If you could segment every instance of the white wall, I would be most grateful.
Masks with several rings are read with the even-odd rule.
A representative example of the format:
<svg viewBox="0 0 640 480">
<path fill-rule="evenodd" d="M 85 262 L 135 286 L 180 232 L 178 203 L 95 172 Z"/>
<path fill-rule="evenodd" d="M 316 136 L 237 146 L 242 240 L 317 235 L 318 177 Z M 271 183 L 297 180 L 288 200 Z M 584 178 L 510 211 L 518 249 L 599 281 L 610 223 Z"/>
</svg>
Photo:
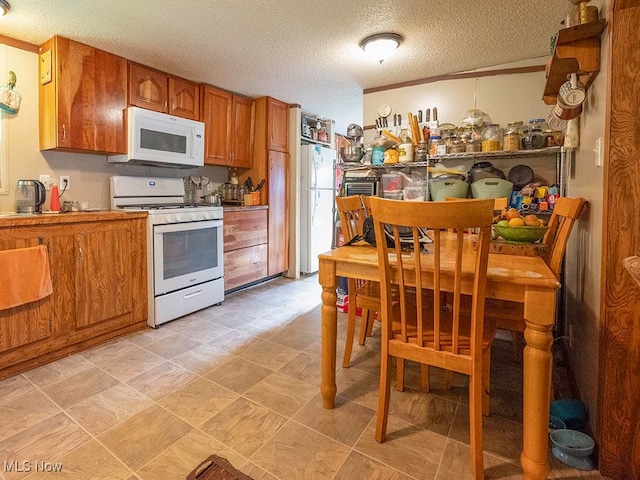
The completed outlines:
<svg viewBox="0 0 640 480">
<path fill-rule="evenodd" d="M 227 169 L 223 167 L 207 166 L 195 169 L 178 169 L 108 164 L 105 156 L 40 151 L 38 145 L 38 56 L 34 53 L 7 46 L 6 70 L 14 70 L 17 76 L 15 90 L 22 95 L 21 109 L 14 115 L 3 113 L 6 124 L 6 136 L 8 144 L 8 194 L 0 195 L 0 211 L 8 212 L 15 211 L 15 185 L 18 179 L 38 179 L 40 174 L 49 174 L 57 181 L 61 174 L 70 176 L 71 189 L 62 196 L 61 201 L 68 200 L 88 201 L 91 207 L 108 208 L 110 204 L 109 193 L 109 177 L 113 175 L 129 175 L 142 176 L 149 175 L 165 177 L 183 177 L 191 175 L 206 175 L 216 184 L 224 183 L 227 179 Z M 0 72 L 0 79 L 7 79 L 7 72 Z M 49 192 L 44 206 L 48 208 L 50 197 Z"/>
<path fill-rule="evenodd" d="M 586 211 L 574 227 L 567 249 L 564 284 L 567 309 L 566 315 L 567 323 L 573 326 L 573 347 L 569 349 L 571 367 L 576 378 L 581 398 L 586 404 L 590 413 L 589 418 L 592 431 L 596 428 L 599 358 L 599 339 L 602 243 L 604 167 L 595 165 L 595 153 L 596 139 L 605 137 L 609 46 L 604 35 L 601 42 L 601 70 L 589 89 L 580 120 L 580 146 L 577 150 L 575 163 L 567 187 L 567 196 L 581 196 L 588 200 Z M 600 0 L 590 3 L 600 8 L 600 18 L 605 18 L 609 1 Z"/>
</svg>

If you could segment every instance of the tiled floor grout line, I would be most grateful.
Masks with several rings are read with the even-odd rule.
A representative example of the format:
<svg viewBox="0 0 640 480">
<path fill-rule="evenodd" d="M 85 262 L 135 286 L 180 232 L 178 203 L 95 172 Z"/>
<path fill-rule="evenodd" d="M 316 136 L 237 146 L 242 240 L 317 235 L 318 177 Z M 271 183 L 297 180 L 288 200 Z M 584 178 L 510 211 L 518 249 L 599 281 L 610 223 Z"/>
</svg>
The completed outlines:
<svg viewBox="0 0 640 480">
<path fill-rule="evenodd" d="M 100 440 L 80 424 L 60 405 L 56 402 L 37 385 L 27 378 L 27 380 L 49 400 L 59 408 L 63 414 L 79 428 L 87 434 L 91 439 L 66 452 L 59 457 L 53 460 L 58 460 L 71 453 L 85 446 L 92 441 L 96 441 L 99 445 L 107 451 L 133 475 L 135 472 L 131 469 L 114 453 L 109 450 L 107 446 L 103 444 Z M 24 478 L 34 477 L 37 472 L 32 473 L 34 474 L 29 474 Z M 103 372 L 108 375 L 108 372 Z M 116 379 L 121 384 L 120 380 Z M 93 362 L 91 362 L 94 366 Z"/>
</svg>

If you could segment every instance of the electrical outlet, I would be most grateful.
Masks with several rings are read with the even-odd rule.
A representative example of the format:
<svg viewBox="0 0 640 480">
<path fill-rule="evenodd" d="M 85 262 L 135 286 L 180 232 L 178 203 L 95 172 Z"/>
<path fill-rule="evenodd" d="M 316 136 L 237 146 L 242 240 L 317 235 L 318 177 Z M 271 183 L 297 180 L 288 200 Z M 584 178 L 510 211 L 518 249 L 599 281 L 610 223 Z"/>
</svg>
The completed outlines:
<svg viewBox="0 0 640 480">
<path fill-rule="evenodd" d="M 45 190 L 50 190 L 51 186 L 51 179 L 50 175 L 46 174 L 40 174 L 39 177 L 39 181 L 45 186 Z"/>
<path fill-rule="evenodd" d="M 62 192 L 63 191 L 70 191 L 70 177 L 67 175 L 61 175 L 60 178 L 59 190 Z"/>
</svg>

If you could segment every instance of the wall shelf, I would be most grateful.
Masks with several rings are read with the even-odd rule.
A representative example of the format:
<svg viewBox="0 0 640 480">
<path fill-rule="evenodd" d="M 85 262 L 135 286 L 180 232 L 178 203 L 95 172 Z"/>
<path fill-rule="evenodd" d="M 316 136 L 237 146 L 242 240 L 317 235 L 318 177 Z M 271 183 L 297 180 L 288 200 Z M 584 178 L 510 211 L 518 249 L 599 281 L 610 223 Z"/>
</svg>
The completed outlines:
<svg viewBox="0 0 640 480">
<path fill-rule="evenodd" d="M 594 22 L 582 24 L 559 30 L 556 37 L 554 51 L 547 65 L 546 77 L 547 77 L 542 100 L 549 105 L 554 105 L 557 101 L 557 96 L 562 85 L 566 81 L 569 74 L 577 73 L 581 82 L 586 88 L 590 86 L 600 69 L 600 36 L 607 24 L 605 18 Z"/>
</svg>

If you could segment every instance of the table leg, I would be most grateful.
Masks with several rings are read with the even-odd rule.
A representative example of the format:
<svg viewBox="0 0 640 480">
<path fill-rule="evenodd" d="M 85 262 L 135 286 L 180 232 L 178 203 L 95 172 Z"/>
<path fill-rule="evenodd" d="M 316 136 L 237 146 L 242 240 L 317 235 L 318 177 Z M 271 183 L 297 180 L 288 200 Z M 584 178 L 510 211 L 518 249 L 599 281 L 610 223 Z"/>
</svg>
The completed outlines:
<svg viewBox="0 0 640 480">
<path fill-rule="evenodd" d="M 528 480 L 539 480 L 546 479 L 549 471 L 547 458 L 548 452 L 548 423 L 551 389 L 552 367 L 552 351 L 553 337 L 552 332 L 555 316 L 556 289 L 528 288 L 525 294 L 524 312 L 526 328 L 524 334 L 526 342 L 523 358 L 524 367 L 523 392 L 523 450 L 521 456 L 521 462 L 524 473 L 524 478 Z"/>
<path fill-rule="evenodd" d="M 337 296 L 336 292 L 337 284 L 336 271 L 334 262 L 320 260 L 319 269 L 319 281 L 322 286 L 322 306 L 321 310 L 322 328 L 322 373 L 321 392 L 324 408 L 329 409 L 334 408 L 334 403 L 337 389 L 335 380 L 336 366 L 337 319 L 337 307 L 336 309 Z"/>
</svg>

